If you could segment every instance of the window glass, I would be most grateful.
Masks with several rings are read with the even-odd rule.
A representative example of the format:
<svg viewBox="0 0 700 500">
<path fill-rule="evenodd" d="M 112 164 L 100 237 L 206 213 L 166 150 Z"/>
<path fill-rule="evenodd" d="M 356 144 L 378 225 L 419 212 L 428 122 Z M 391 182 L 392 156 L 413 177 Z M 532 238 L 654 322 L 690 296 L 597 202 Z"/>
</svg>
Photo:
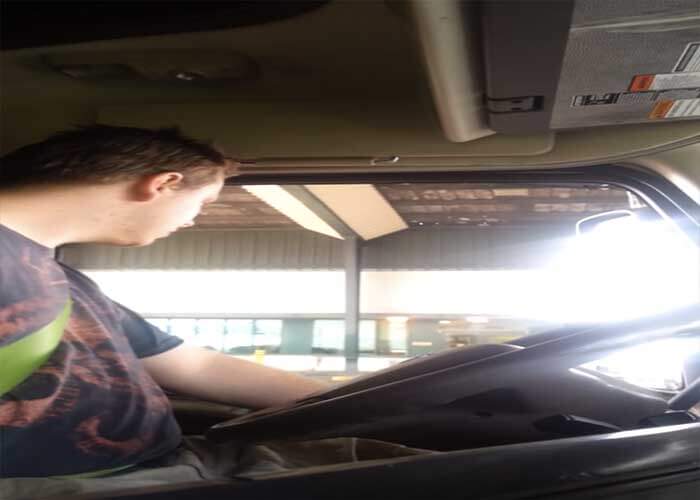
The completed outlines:
<svg viewBox="0 0 700 500">
<path fill-rule="evenodd" d="M 226 335 L 223 344 L 223 351 L 232 354 L 239 353 L 239 354 L 252 352 L 253 340 L 253 320 L 241 319 L 230 319 L 226 321 Z"/>
<path fill-rule="evenodd" d="M 224 340 L 226 332 L 226 321 L 222 319 L 197 319 L 197 332 L 196 343 L 200 346 L 219 351 L 223 349 L 224 345 Z"/>
<path fill-rule="evenodd" d="M 85 269 L 111 297 L 138 311 L 158 316 L 148 321 L 187 342 L 280 368 L 340 378 L 385 368 L 415 356 L 482 344 L 505 343 L 567 325 L 614 322 L 668 311 L 700 300 L 700 257 L 697 247 L 669 221 L 659 216 L 642 198 L 611 185 L 532 185 L 448 183 L 395 183 L 351 188 L 354 196 L 375 196 L 372 217 L 362 219 L 358 210 L 342 217 L 358 216 L 354 229 L 368 231 L 356 240 L 360 269 L 345 269 L 353 238 L 344 238 L 322 221 L 293 220 L 265 201 L 267 190 L 227 186 L 214 211 L 197 219 L 197 224 L 208 231 L 185 230 L 168 238 L 173 250 L 129 255 L 146 250 L 128 249 L 118 262 L 141 262 L 145 270 Z M 642 347 L 596 361 L 583 367 L 659 390 L 675 390 L 684 384 L 681 353 L 693 350 L 688 341 Z M 357 346 L 346 342 L 347 306 L 359 303 Z M 346 297 L 347 280 L 359 275 L 359 297 Z M 664 359 L 645 372 L 646 358 L 652 351 L 665 352 Z M 333 212 L 332 198 L 323 202 Z M 109 262 L 105 255 L 93 262 Z"/>
<path fill-rule="evenodd" d="M 312 346 L 315 352 L 326 353 L 340 353 L 344 350 L 345 338 L 345 322 L 341 320 L 314 320 L 313 337 L 313 342 Z"/>
<path fill-rule="evenodd" d="M 281 343 L 282 320 L 254 320 L 253 325 L 253 345 L 257 348 L 265 348 L 266 350 L 271 352 L 278 351 Z"/>
<path fill-rule="evenodd" d="M 377 348 L 377 322 L 373 320 L 361 320 L 359 326 L 359 351 L 363 353 L 375 353 Z"/>
<path fill-rule="evenodd" d="M 686 386 L 685 373 L 686 362 L 700 353 L 700 331 L 695 335 L 690 335 L 644 343 L 613 354 L 602 359 L 583 365 L 584 368 L 623 380 L 632 384 L 655 390 L 675 392 L 681 390 Z"/>
<path fill-rule="evenodd" d="M 170 326 L 170 333 L 181 338 L 186 344 L 193 345 L 198 345 L 197 338 L 197 320 L 193 318 L 174 318 L 169 320 Z"/>
</svg>

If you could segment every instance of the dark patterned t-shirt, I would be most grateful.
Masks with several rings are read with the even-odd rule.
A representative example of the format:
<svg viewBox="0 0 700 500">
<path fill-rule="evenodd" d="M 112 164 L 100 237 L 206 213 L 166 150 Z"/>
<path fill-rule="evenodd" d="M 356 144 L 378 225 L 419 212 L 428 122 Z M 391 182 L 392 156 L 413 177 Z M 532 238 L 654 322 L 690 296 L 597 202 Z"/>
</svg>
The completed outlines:
<svg viewBox="0 0 700 500">
<path fill-rule="evenodd" d="M 70 299 L 72 311 L 60 343 L 45 364 L 0 398 L 0 477 L 34 477 L 72 474 L 117 468 L 158 457 L 178 446 L 181 434 L 166 396 L 148 374 L 139 359 L 164 352 L 180 344 L 181 340 L 157 329 L 131 311 L 105 297 L 93 282 L 84 275 L 55 261 L 50 250 L 0 224 L 0 350 L 55 321 Z"/>
</svg>

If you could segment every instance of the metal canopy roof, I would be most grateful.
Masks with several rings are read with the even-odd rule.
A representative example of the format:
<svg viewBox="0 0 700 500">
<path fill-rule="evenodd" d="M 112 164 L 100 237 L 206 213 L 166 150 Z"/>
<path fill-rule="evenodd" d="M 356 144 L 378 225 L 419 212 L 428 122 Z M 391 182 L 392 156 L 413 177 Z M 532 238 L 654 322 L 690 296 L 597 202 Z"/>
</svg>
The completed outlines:
<svg viewBox="0 0 700 500">
<path fill-rule="evenodd" d="M 535 188 L 476 184 L 383 184 L 375 186 L 393 208 L 410 227 L 437 225 L 450 227 L 467 226 L 511 226 L 522 227 L 534 225 L 568 223 L 596 213 L 630 207 L 631 202 L 641 203 L 637 199 L 630 200 L 630 195 L 623 189 L 587 187 L 539 187 Z M 195 229 L 300 229 L 299 225 L 239 186 L 226 186 L 217 202 L 207 207 L 205 212 L 197 218 Z"/>
</svg>

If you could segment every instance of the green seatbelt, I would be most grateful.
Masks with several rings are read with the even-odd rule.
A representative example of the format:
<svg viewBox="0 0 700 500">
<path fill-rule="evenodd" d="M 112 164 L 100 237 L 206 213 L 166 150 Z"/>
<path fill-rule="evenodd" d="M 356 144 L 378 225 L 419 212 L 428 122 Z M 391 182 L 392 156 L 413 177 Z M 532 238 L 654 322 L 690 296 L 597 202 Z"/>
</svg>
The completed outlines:
<svg viewBox="0 0 700 500">
<path fill-rule="evenodd" d="M 47 360 L 59 343 L 71 312 L 71 301 L 69 300 L 64 308 L 53 321 L 39 330 L 28 335 L 20 340 L 0 348 L 0 396 L 11 390 L 27 378 Z"/>
<path fill-rule="evenodd" d="M 26 336 L 22 339 L 0 348 L 0 367 L 2 375 L 0 379 L 0 397 L 9 391 L 27 378 L 46 361 L 60 342 L 73 305 L 69 299 L 64 308 L 53 321 L 41 329 Z M 87 478 L 103 476 L 133 467 L 133 464 L 110 469 L 79 474 L 59 476 L 51 476 L 58 478 Z"/>
</svg>

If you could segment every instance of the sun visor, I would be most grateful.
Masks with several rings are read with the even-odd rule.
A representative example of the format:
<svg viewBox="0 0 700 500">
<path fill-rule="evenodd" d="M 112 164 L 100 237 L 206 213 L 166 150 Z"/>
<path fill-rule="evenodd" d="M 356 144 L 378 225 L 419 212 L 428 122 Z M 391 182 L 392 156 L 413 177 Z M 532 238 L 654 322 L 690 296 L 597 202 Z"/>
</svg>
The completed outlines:
<svg viewBox="0 0 700 500">
<path fill-rule="evenodd" d="M 483 78 L 481 71 L 481 46 L 478 37 L 478 12 L 476 4 L 453 1 L 427 2 L 423 0 L 412 0 L 409 4 L 410 12 L 420 44 L 420 48 L 440 122 L 446 137 L 453 142 L 464 142 L 488 136 L 496 132 L 489 127 L 485 104 Z"/>
</svg>

